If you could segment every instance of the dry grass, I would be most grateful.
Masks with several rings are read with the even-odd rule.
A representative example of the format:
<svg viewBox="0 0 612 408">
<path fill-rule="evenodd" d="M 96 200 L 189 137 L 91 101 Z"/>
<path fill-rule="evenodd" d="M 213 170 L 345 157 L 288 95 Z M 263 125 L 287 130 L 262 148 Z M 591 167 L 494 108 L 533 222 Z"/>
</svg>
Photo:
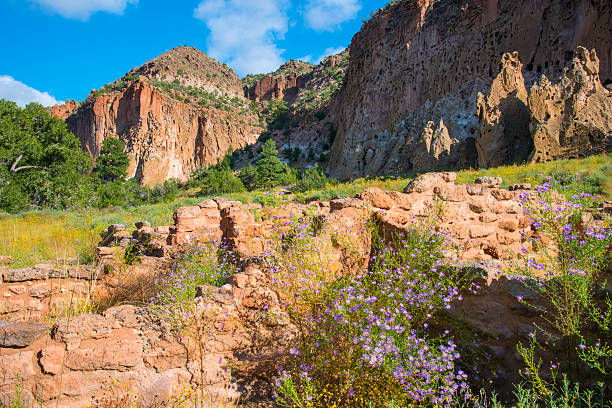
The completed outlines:
<svg viewBox="0 0 612 408">
<path fill-rule="evenodd" d="M 25 266 L 49 260 L 72 258 L 79 258 L 86 261 L 92 252 L 99 238 L 97 234 L 103 228 L 88 228 L 85 223 L 73 224 L 68 216 L 54 216 L 49 213 L 42 212 L 23 216 L 6 216 L 0 218 L 0 255 L 11 256 L 14 260 L 14 266 Z"/>
</svg>

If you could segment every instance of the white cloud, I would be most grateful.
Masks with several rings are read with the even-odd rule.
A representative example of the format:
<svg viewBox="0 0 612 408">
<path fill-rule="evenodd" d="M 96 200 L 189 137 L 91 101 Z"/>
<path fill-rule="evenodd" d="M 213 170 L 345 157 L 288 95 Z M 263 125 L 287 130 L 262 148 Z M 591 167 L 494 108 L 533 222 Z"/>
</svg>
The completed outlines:
<svg viewBox="0 0 612 408">
<path fill-rule="evenodd" d="M 82 20 L 87 20 L 93 14 L 100 11 L 115 14 L 122 14 L 128 4 L 136 4 L 139 0 L 29 0 L 34 3 L 38 4 L 44 9 L 67 18 Z"/>
<path fill-rule="evenodd" d="M 346 47 L 327 47 L 319 57 L 315 58 L 311 55 L 310 54 L 297 59 L 299 60 L 310 63 L 317 64 L 321 63 L 327 56 L 334 55 L 340 53 L 346 49 Z"/>
<path fill-rule="evenodd" d="M 305 18 L 307 25 L 316 31 L 333 31 L 340 24 L 356 17 L 357 13 L 361 8 L 358 0 L 310 0 L 305 8 Z"/>
<path fill-rule="evenodd" d="M 20 106 L 23 107 L 31 102 L 36 102 L 44 106 L 51 106 L 56 104 L 60 104 L 63 102 L 57 100 L 46 92 L 41 92 L 22 83 L 7 75 L 0 75 L 0 99 L 4 99 L 15 102 Z"/>
<path fill-rule="evenodd" d="M 317 64 L 323 61 L 324 58 L 328 56 L 333 55 L 340 53 L 346 49 L 346 47 L 330 47 L 325 49 L 323 53 L 315 60 L 316 65 Z"/>
<path fill-rule="evenodd" d="M 285 51 L 278 48 L 276 41 L 283 38 L 288 29 L 288 19 L 285 7 L 286 0 L 203 0 L 194 12 L 195 17 L 203 21 L 211 32 L 207 40 L 209 56 L 229 64 L 240 76 L 251 73 L 258 73 L 275 71 L 284 61 L 281 55 Z"/>
</svg>

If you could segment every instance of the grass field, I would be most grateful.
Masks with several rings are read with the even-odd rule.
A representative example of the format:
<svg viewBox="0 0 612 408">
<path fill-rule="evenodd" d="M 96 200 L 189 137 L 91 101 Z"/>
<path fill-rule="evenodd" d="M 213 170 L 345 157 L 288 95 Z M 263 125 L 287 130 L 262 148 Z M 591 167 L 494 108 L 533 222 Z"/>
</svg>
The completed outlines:
<svg viewBox="0 0 612 408">
<path fill-rule="evenodd" d="M 115 208 L 100 210 L 85 210 L 64 212 L 56 211 L 39 211 L 16 215 L 0 214 L 0 255 L 11 256 L 15 261 L 13 266 L 18 267 L 32 265 L 44 261 L 65 258 L 78 258 L 83 262 L 90 262 L 94 249 L 100 238 L 99 233 L 109 225 L 116 223 L 130 225 L 138 221 L 145 220 L 155 226 L 172 224 L 172 212 L 178 207 L 195 204 L 203 200 L 203 197 L 184 197 L 167 204 L 147 205 L 125 209 Z M 458 173 L 458 183 L 471 183 L 476 177 L 485 175 L 503 177 L 503 187 L 517 183 L 527 183 L 536 184 L 553 173 L 578 174 L 584 176 L 588 192 L 600 194 L 607 200 L 612 199 L 612 153 L 576 160 L 566 160 L 528 165 L 514 165 L 482 170 L 465 170 Z M 306 202 L 318 199 L 329 200 L 335 197 L 346 197 L 353 196 L 371 187 L 401 191 L 411 179 L 379 178 L 377 179 L 358 179 L 352 182 L 329 185 L 324 189 L 304 193 L 283 195 L 273 191 L 269 192 L 258 191 L 223 195 L 229 199 L 244 202 L 258 202 L 264 205 L 276 205 L 288 201 Z"/>
</svg>

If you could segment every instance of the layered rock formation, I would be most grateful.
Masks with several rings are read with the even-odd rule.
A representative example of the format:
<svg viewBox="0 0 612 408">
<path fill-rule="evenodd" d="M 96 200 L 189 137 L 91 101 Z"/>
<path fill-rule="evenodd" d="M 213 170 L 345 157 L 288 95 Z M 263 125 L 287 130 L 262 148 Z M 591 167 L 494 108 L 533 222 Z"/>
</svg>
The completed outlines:
<svg viewBox="0 0 612 408">
<path fill-rule="evenodd" d="M 532 118 L 530 126 L 531 134 L 535 147 L 530 158 L 533 161 L 544 161 L 562 158 L 575 158 L 612 150 L 612 93 L 601 85 L 599 74 L 600 62 L 595 51 L 579 47 L 574 58 L 559 81 L 554 85 L 544 76 L 530 90 L 528 102 Z"/>
<path fill-rule="evenodd" d="M 595 50 L 600 57 L 600 77 L 605 85 L 612 80 L 611 10 L 605 0 L 582 0 L 570 2 L 562 0 L 514 1 L 406 0 L 378 12 L 354 37 L 350 47 L 350 64 L 344 86 L 338 99 L 338 135 L 333 146 L 329 168 L 333 176 L 343 178 L 424 170 L 422 156 L 414 151 L 424 149 L 418 145 L 427 145 L 429 122 L 438 123 L 442 120 L 449 133 L 451 158 L 447 163 L 453 167 L 477 166 L 476 140 L 480 122 L 477 113 L 478 93 L 488 94 L 503 53 L 516 50 L 525 66 L 524 76 L 530 84 L 542 73 L 553 79 L 562 74 L 563 66 L 572 61 L 577 44 Z M 500 156 L 516 159 L 524 157 L 526 147 L 508 150 L 506 141 Z M 493 123 L 492 128 L 481 133 L 482 138 L 495 136 L 498 125 Z M 482 161 L 497 160 L 494 153 L 489 151 Z M 522 89 L 517 99 L 525 104 L 525 95 Z M 506 118 L 500 117 L 491 122 L 504 123 Z M 503 140 L 513 139 L 510 133 L 521 129 L 513 129 Z M 431 160 L 426 167 L 439 164 L 437 160 Z M 524 117 L 524 109 L 517 108 L 520 115 Z"/>
<path fill-rule="evenodd" d="M 479 127 L 476 137 L 476 145 L 478 152 L 478 167 L 495 167 L 511 162 L 521 162 L 527 159 L 533 148 L 533 143 L 529 133 L 530 114 L 527 105 L 527 91 L 522 73 L 523 66 L 519 59 L 518 52 L 504 54 L 502 58 L 502 68 L 500 73 L 493 81 L 489 95 L 485 98 L 483 94 L 478 95 L 478 108 Z"/>
<path fill-rule="evenodd" d="M 268 100 L 277 98 L 293 100 L 301 88 L 303 88 L 308 80 L 308 75 L 313 69 L 313 65 L 305 62 L 295 60 L 291 60 L 283 65 L 275 72 L 261 76 L 247 76 L 245 79 L 245 85 L 244 89 L 245 93 L 249 99 L 256 101 Z"/>
<path fill-rule="evenodd" d="M 99 153 L 103 140 L 110 137 L 118 137 L 126 142 L 126 150 L 131 159 L 128 175 L 143 184 L 154 185 L 171 178 L 186 179 L 194 169 L 215 164 L 230 148 L 236 149 L 255 142 L 261 130 L 258 126 L 257 115 L 247 108 L 248 102 L 242 95 L 241 83 L 233 71 L 193 48 L 179 47 L 132 71 L 122 80 L 91 94 L 87 99 L 72 111 L 66 106 L 52 108 L 53 113 L 66 119 L 69 129 L 80 139 L 84 149 L 95 158 Z M 200 96 L 209 98 L 197 100 Z"/>
</svg>

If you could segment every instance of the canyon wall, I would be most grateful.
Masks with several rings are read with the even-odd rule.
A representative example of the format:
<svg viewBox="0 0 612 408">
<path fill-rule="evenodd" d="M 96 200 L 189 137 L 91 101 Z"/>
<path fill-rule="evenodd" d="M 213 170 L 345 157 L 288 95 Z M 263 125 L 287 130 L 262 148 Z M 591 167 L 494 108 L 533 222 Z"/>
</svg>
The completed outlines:
<svg viewBox="0 0 612 408">
<path fill-rule="evenodd" d="M 214 164 L 231 149 L 238 149 L 255 142 L 260 132 L 257 115 L 247 108 L 249 102 L 243 97 L 241 82 L 232 70 L 193 48 L 179 47 L 131 71 L 122 79 L 92 94 L 80 105 L 73 102 L 51 108 L 51 113 L 66 120 L 68 127 L 80 140 L 84 149 L 94 158 L 99 154 L 104 138 L 115 137 L 124 140 L 130 160 L 128 176 L 145 185 L 156 185 L 172 178 L 185 181 L 193 170 Z"/>
<path fill-rule="evenodd" d="M 194 169 L 215 164 L 219 158 L 225 155 L 230 147 L 234 149 L 240 148 L 256 141 L 258 133 L 254 116 L 243 115 L 241 124 L 238 118 L 233 118 L 224 110 L 213 108 L 203 108 L 193 104 L 186 104 L 156 89 L 147 80 L 136 81 L 120 92 L 113 92 L 89 99 L 82 104 L 75 113 L 66 119 L 69 128 L 80 139 L 84 149 L 95 158 L 99 153 L 103 140 L 109 137 L 118 137 L 126 142 L 126 149 L 131 158 L 127 177 L 133 177 L 142 184 L 153 185 L 161 183 L 170 178 L 186 179 Z"/>
<path fill-rule="evenodd" d="M 553 80 L 562 75 L 564 67 L 573 60 L 577 46 L 595 49 L 600 61 L 599 75 L 604 86 L 612 80 L 611 10 L 605 0 L 498 0 L 494 1 L 422 0 L 406 0 L 378 12 L 354 37 L 350 47 L 350 63 L 344 85 L 338 99 L 338 134 L 333 146 L 329 167 L 332 176 L 343 178 L 471 166 L 476 166 L 478 159 L 476 139 L 480 123 L 477 113 L 478 93 L 488 94 L 493 80 L 501 68 L 500 62 L 504 53 L 516 51 L 524 67 L 523 74 L 529 86 L 542 74 Z M 527 160 L 530 155 L 520 148 L 514 159 Z"/>
</svg>

